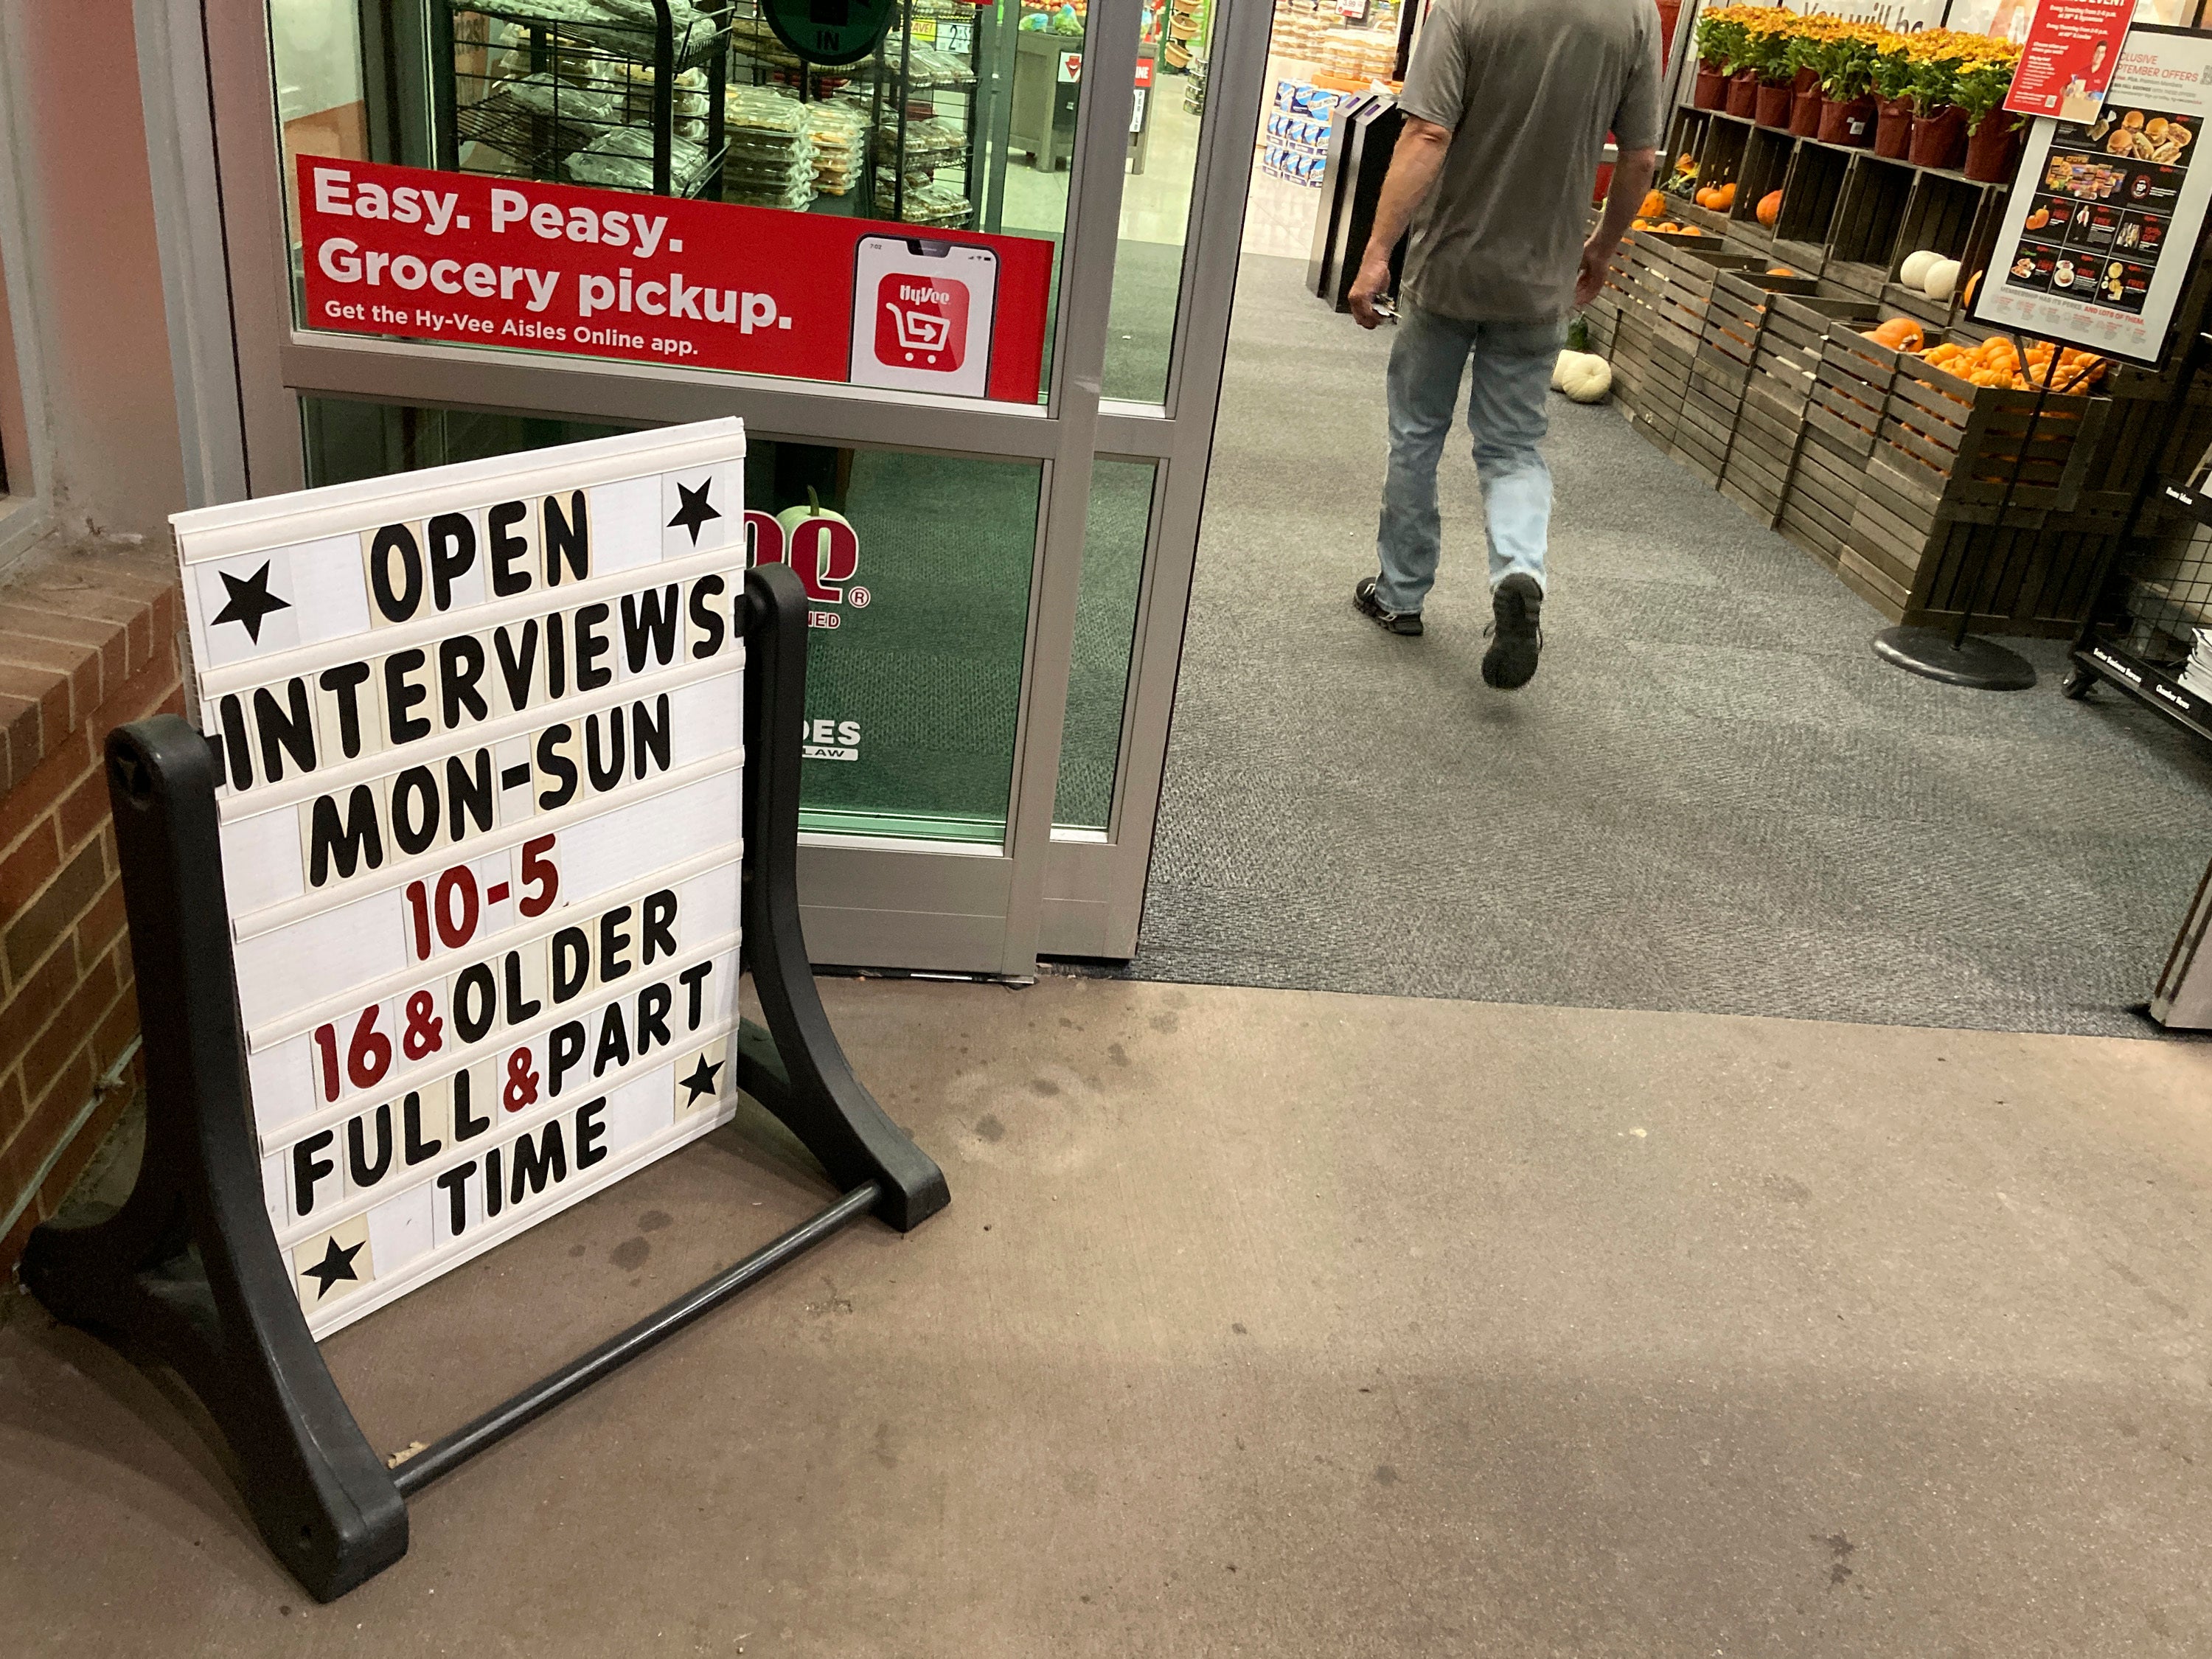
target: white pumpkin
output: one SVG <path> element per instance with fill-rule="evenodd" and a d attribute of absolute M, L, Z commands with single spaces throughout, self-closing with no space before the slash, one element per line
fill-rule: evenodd
<path fill-rule="evenodd" d="M 1899 280 L 1903 286 L 1924 291 L 1923 285 L 1930 269 L 1943 259 L 1943 255 L 1935 250 L 1921 250 L 1907 255 L 1899 270 Z"/>
<path fill-rule="evenodd" d="M 1553 388 L 1577 403 L 1594 404 L 1603 400 L 1609 392 L 1611 381 L 1610 364 L 1603 358 L 1591 353 L 1562 350 L 1557 358 L 1551 384 Z"/>
<path fill-rule="evenodd" d="M 1951 298 L 1958 285 L 1962 267 L 1960 262 L 1954 259 L 1940 259 L 1928 269 L 1923 284 L 1923 291 L 1930 300 L 1946 301 Z"/>

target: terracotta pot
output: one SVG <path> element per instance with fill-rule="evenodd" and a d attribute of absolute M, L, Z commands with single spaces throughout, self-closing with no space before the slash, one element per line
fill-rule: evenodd
<path fill-rule="evenodd" d="M 1697 66 L 1693 90 L 1693 107 L 1703 110 L 1723 110 L 1726 106 L 1729 80 L 1718 65 L 1702 61 Z"/>
<path fill-rule="evenodd" d="M 1907 97 L 1879 101 L 1875 149 L 1877 155 L 1886 159 L 1899 160 L 1906 158 L 1911 150 L 1914 124 L 1911 99 Z"/>
<path fill-rule="evenodd" d="M 1753 117 L 1755 112 L 1759 80 L 1756 71 L 1745 70 L 1730 78 L 1728 86 L 1727 112 L 1733 116 Z"/>
<path fill-rule="evenodd" d="M 1873 143 L 1876 115 L 1875 100 L 1868 96 L 1842 101 L 1824 97 L 1820 100 L 1818 130 L 1815 136 L 1820 142 L 1847 147 L 1866 147 Z"/>
<path fill-rule="evenodd" d="M 1754 115 L 1755 122 L 1761 127 L 1780 130 L 1789 126 L 1793 100 L 1793 90 L 1787 85 L 1776 86 L 1762 83 L 1758 88 Z"/>
<path fill-rule="evenodd" d="M 2025 124 L 2002 110 L 1992 111 L 1967 137 L 1963 169 L 1968 178 L 1979 182 L 2003 182 L 2010 179 L 2018 157 L 2020 137 Z"/>
<path fill-rule="evenodd" d="M 1915 166 L 1936 168 L 1956 168 L 1963 158 L 1966 143 L 1966 112 L 1955 106 L 1943 105 L 1913 118 L 1908 159 Z"/>
<path fill-rule="evenodd" d="M 1794 137 L 1814 137 L 1818 132 L 1821 115 L 1822 100 L 1816 85 L 1811 91 L 1796 90 L 1794 94 L 1788 130 Z"/>

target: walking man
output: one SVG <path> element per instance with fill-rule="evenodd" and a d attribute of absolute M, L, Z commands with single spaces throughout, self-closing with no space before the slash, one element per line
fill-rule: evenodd
<path fill-rule="evenodd" d="M 1392 251 L 1411 222 L 1401 313 L 1388 372 L 1389 460 L 1377 540 L 1379 574 L 1358 583 L 1355 605 L 1389 633 L 1416 635 L 1441 549 L 1436 473 L 1463 374 L 1474 363 L 1467 415 L 1486 505 L 1494 623 L 1481 671 L 1486 684 L 1506 690 L 1525 685 L 1537 668 L 1552 482 L 1539 447 L 1547 430 L 1547 396 L 1568 311 L 1596 297 L 1616 247 L 1653 179 L 1660 129 L 1661 31 L 1654 0 L 1436 0 L 1423 27 L 1399 104 L 1404 118 L 1349 305 L 1362 327 L 1375 328 Z M 1584 223 L 1608 128 L 1620 151 L 1601 225 L 1585 240 Z"/>

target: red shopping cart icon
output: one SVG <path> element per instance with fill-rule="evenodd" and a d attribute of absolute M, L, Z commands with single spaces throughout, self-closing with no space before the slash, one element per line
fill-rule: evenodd
<path fill-rule="evenodd" d="M 957 279 L 892 273 L 881 278 L 878 296 L 875 356 L 882 364 L 951 372 L 960 369 L 964 357 L 969 300 L 968 284 Z"/>

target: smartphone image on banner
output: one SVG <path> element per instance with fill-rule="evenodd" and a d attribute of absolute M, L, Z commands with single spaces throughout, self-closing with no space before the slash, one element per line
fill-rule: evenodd
<path fill-rule="evenodd" d="M 980 396 L 987 393 L 998 269 L 998 254 L 988 247 L 933 240 L 868 234 L 856 244 L 849 380 L 855 385 Z"/>

